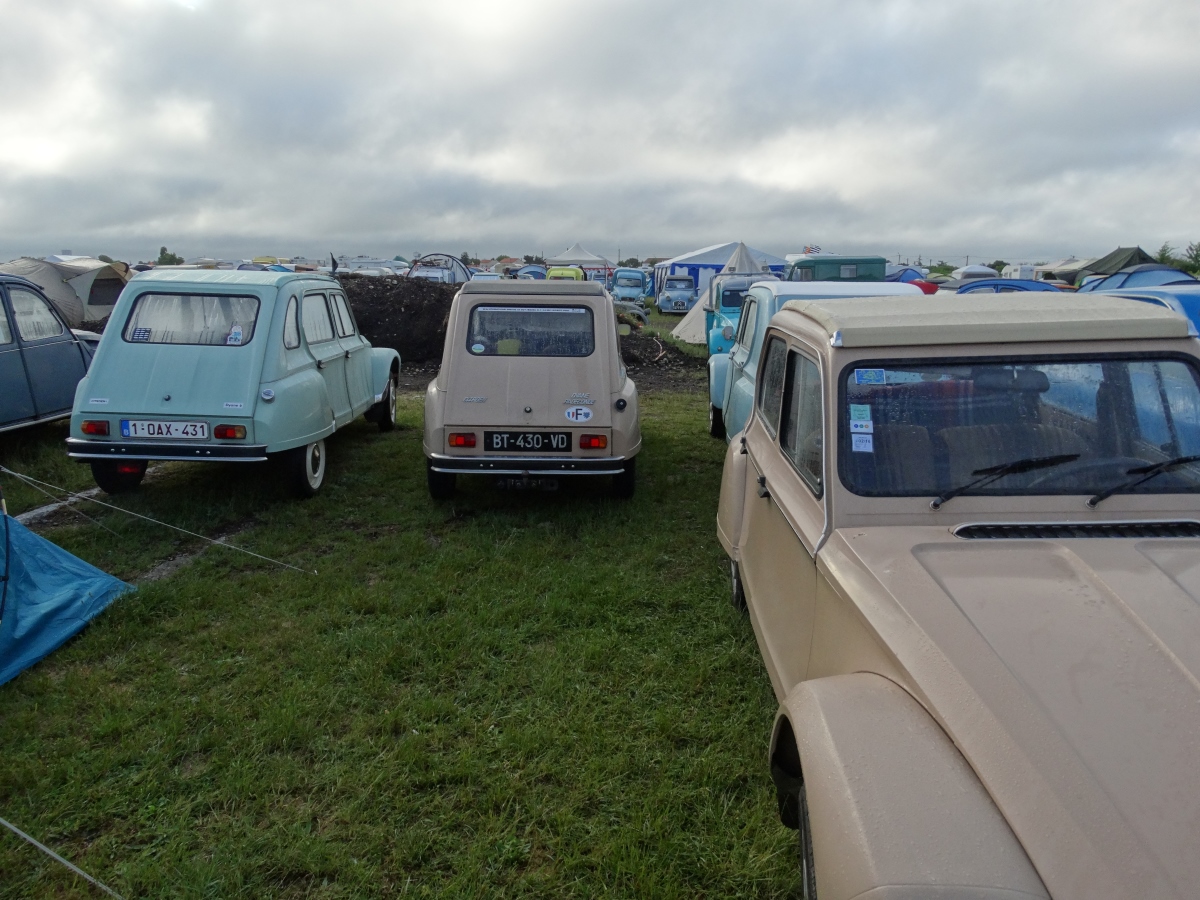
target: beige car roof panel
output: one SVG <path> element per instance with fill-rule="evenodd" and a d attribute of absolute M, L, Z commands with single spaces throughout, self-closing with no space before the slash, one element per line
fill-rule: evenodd
<path fill-rule="evenodd" d="M 605 290 L 599 282 L 554 281 L 540 282 L 525 280 L 495 280 L 493 281 L 471 281 L 462 285 L 459 293 L 473 295 L 484 294 L 528 297 L 532 298 L 546 296 L 604 296 Z"/>
<path fill-rule="evenodd" d="M 970 296 L 879 297 L 848 298 L 831 301 L 787 301 L 781 309 L 797 313 L 821 325 L 834 345 L 848 348 L 926 345 L 1185 338 L 1194 333 L 1188 320 L 1166 308 L 1134 300 L 1089 294 L 1048 296 L 1047 292 Z"/>

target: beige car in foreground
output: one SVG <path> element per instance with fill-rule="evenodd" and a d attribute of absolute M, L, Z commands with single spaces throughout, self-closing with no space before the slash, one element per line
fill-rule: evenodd
<path fill-rule="evenodd" d="M 800 830 L 803 895 L 829 900 L 900 898 L 1194 898 L 1200 895 L 1200 345 L 1186 320 L 1161 307 L 1108 297 L 1010 294 L 990 297 L 879 298 L 787 303 L 775 317 L 762 352 L 754 414 L 726 457 L 718 518 L 718 535 L 731 559 L 734 602 L 746 605 L 779 705 L 769 756 L 784 822 Z"/>
<path fill-rule="evenodd" d="M 612 490 L 617 497 L 630 497 L 634 493 L 636 456 L 641 447 L 637 391 L 620 358 L 618 325 L 611 299 L 598 282 L 520 280 L 467 282 L 452 302 L 441 368 L 436 379 L 429 384 L 425 401 L 424 442 L 430 494 L 437 500 L 453 496 L 459 474 L 485 474 L 513 487 L 554 487 L 562 476 L 612 476 Z"/>

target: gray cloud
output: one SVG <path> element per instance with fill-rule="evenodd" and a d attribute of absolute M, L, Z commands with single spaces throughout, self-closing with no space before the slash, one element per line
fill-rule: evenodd
<path fill-rule="evenodd" d="M 7 125 L 0 143 L 0 257 L 65 249 L 145 258 L 164 243 L 186 254 L 454 251 L 556 252 L 577 239 L 597 251 L 663 255 L 734 238 L 783 254 L 815 241 L 827 248 L 913 255 L 1031 258 L 1198 239 L 1196 172 L 1200 160 L 1199 7 L 1184 0 L 1061 2 L 948 0 L 760 0 L 735 7 L 710 0 L 452 0 L 433 6 L 411 2 L 236 0 L 45 0 L 37 4 L 0 0 L 7 33 L 21 35 L 0 58 L 0 105 Z"/>

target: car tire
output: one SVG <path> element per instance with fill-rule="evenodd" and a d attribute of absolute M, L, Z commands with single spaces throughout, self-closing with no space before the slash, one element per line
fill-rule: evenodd
<path fill-rule="evenodd" d="M 302 499 L 316 495 L 324 483 L 327 465 L 325 439 L 321 439 L 286 452 L 285 462 L 289 486 L 294 494 Z"/>
<path fill-rule="evenodd" d="M 435 500 L 448 500 L 454 496 L 456 489 L 456 473 L 434 472 L 431 461 L 427 459 L 427 484 L 431 498 Z"/>
<path fill-rule="evenodd" d="M 370 410 L 375 414 L 370 417 L 372 421 L 376 422 L 381 432 L 389 432 L 394 430 L 396 426 L 396 410 L 397 394 L 394 377 L 389 377 L 388 383 L 383 398 Z"/>
<path fill-rule="evenodd" d="M 113 460 L 91 461 L 91 468 L 94 480 L 101 490 L 110 495 L 132 492 L 138 488 L 146 473 L 147 461 L 128 460 L 124 461 Z"/>
<path fill-rule="evenodd" d="M 625 461 L 621 472 L 613 476 L 611 490 L 613 497 L 620 499 L 629 499 L 634 496 L 636 479 L 636 457 Z"/>
<path fill-rule="evenodd" d="M 746 597 L 740 573 L 740 567 L 736 561 L 730 560 L 731 590 L 731 604 L 739 613 L 745 613 L 748 609 Z"/>
<path fill-rule="evenodd" d="M 817 894 L 814 867 L 812 832 L 805 787 L 802 782 L 797 797 L 797 819 L 798 853 L 801 879 L 799 897 L 803 900 L 816 900 Z"/>
<path fill-rule="evenodd" d="M 723 418 L 723 411 L 710 402 L 709 409 L 709 422 L 708 424 L 710 436 L 717 439 L 725 439 L 727 435 L 725 425 Z"/>

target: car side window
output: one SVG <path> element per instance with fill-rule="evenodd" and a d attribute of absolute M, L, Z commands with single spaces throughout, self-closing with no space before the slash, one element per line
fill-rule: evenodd
<path fill-rule="evenodd" d="M 310 294 L 303 298 L 302 314 L 304 335 L 310 345 L 332 340 L 335 336 L 324 294 Z"/>
<path fill-rule="evenodd" d="M 819 369 L 815 363 L 798 352 L 788 353 L 783 405 L 784 411 L 780 444 L 784 453 L 808 487 L 819 499 L 823 492 L 822 386 Z"/>
<path fill-rule="evenodd" d="M 758 400 L 758 409 L 768 430 L 773 437 L 777 435 L 784 388 L 784 379 L 787 361 L 787 346 L 780 338 L 772 338 L 769 342 L 759 385 Z"/>
<path fill-rule="evenodd" d="M 735 343 L 743 347 L 747 346 L 747 337 L 753 335 L 758 303 L 753 299 L 748 297 L 744 304 Z"/>
<path fill-rule="evenodd" d="M 0 310 L 0 345 L 6 345 L 12 343 L 13 339 L 7 316 L 1 307 Z"/>
<path fill-rule="evenodd" d="M 32 341 L 57 336 L 63 334 L 63 326 L 50 308 L 48 303 L 38 295 L 30 291 L 17 287 L 10 287 L 9 292 L 18 332 L 23 340 Z"/>
<path fill-rule="evenodd" d="M 297 298 L 293 296 L 289 299 L 285 317 L 283 340 L 286 349 L 297 349 L 300 345 L 300 339 L 297 314 Z"/>
<path fill-rule="evenodd" d="M 355 326 L 345 298 L 342 294 L 334 294 L 332 297 L 336 311 L 336 315 L 338 323 L 338 330 L 339 336 L 344 337 L 352 336 L 355 332 Z"/>

